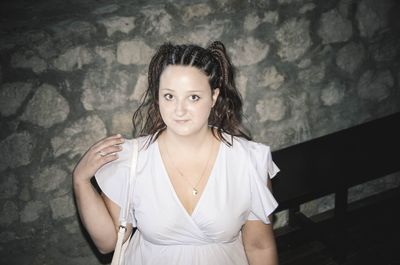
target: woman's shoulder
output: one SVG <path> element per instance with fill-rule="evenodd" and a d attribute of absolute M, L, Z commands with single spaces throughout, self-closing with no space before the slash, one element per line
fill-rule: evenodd
<path fill-rule="evenodd" d="M 259 172 L 260 176 L 265 177 L 265 172 L 267 171 L 272 179 L 279 171 L 279 169 L 273 161 L 271 153 L 271 149 L 269 145 L 259 142 L 250 140 L 240 137 L 233 137 L 232 147 L 231 147 L 233 151 L 233 155 L 237 157 L 244 154 L 248 158 L 249 164 L 253 165 L 257 172 Z"/>
<path fill-rule="evenodd" d="M 124 142 L 122 145 L 123 146 L 132 147 L 135 140 L 136 142 L 137 140 L 139 148 L 143 149 L 145 147 L 149 144 L 151 143 L 151 135 L 147 135 L 145 136 L 141 136 L 134 138 L 124 138 L 125 141 Z"/>
<path fill-rule="evenodd" d="M 250 154 L 252 154 L 256 155 L 262 153 L 270 152 L 270 146 L 266 144 L 259 142 L 251 140 L 249 140 L 243 137 L 233 136 L 229 136 L 231 147 L 233 150 L 244 151 Z"/>
<path fill-rule="evenodd" d="M 124 143 L 121 144 L 122 149 L 118 154 L 118 158 L 115 162 L 121 165 L 130 165 L 131 159 L 132 158 L 134 142 L 137 141 L 139 152 L 141 156 L 145 155 L 148 146 L 152 144 L 150 141 L 151 141 L 150 136 L 139 136 L 141 137 L 133 138 L 125 138 Z"/>

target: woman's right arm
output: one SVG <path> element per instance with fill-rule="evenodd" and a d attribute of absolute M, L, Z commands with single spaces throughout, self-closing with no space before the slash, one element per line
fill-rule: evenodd
<path fill-rule="evenodd" d="M 73 186 L 79 214 L 82 222 L 97 247 L 101 253 L 107 253 L 113 251 L 117 240 L 117 231 L 119 224 L 119 215 L 120 207 L 114 203 L 104 195 L 100 195 L 91 184 L 90 180 L 95 174 L 98 169 L 105 164 L 117 159 L 119 150 L 121 152 L 121 145 L 124 140 L 120 135 L 115 135 L 101 140 L 89 148 L 89 149 L 82 157 L 76 166 L 73 172 Z"/>

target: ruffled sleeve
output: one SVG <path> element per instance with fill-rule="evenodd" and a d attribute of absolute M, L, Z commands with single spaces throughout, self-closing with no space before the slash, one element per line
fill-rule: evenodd
<path fill-rule="evenodd" d="M 119 157 L 118 159 L 104 165 L 95 173 L 95 177 L 98 184 L 102 192 L 122 209 L 126 208 L 126 198 L 128 191 L 128 180 L 130 176 L 130 172 L 133 150 L 133 146 L 132 140 L 126 140 L 122 145 L 122 151 L 118 152 Z M 135 228 L 136 224 L 136 221 L 134 217 L 132 202 L 130 208 L 128 211 L 127 218 L 127 222 L 132 224 Z M 122 217 L 122 212 L 121 210 L 120 221 Z M 131 192 L 133 191 L 133 187 L 131 187 Z"/>
<path fill-rule="evenodd" d="M 249 172 L 251 192 L 251 206 L 250 213 L 247 220 L 260 220 L 267 224 L 271 223 L 268 217 L 275 209 L 278 205 L 270 190 L 267 186 L 268 178 L 273 178 L 279 171 L 279 169 L 272 159 L 270 148 L 263 144 L 251 142 L 249 145 L 250 161 L 249 160 L 250 167 Z"/>

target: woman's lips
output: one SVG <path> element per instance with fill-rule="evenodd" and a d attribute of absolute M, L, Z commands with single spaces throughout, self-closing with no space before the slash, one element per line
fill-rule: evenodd
<path fill-rule="evenodd" d="M 176 123 L 181 124 L 185 123 L 189 120 L 175 120 Z"/>

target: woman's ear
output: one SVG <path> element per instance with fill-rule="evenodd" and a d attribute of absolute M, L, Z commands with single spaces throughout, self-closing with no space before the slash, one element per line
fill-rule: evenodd
<path fill-rule="evenodd" d="M 216 88 L 212 91 L 213 95 L 212 93 L 212 98 L 213 102 L 212 106 L 213 108 L 215 104 L 219 95 L 219 91 L 220 92 L 219 88 Z"/>

